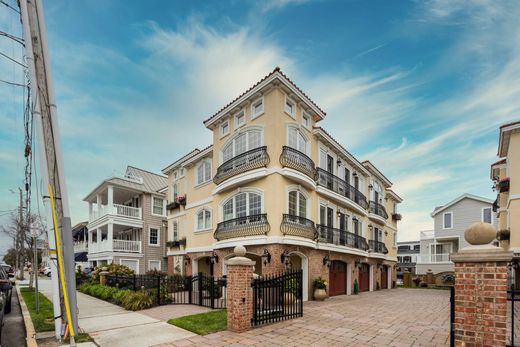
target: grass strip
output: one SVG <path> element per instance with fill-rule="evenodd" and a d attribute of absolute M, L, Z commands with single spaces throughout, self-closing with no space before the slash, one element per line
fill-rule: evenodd
<path fill-rule="evenodd" d="M 199 335 L 205 335 L 227 329 L 227 310 L 215 310 L 204 313 L 181 317 L 176 318 L 168 320 L 168 323 L 184 329 Z"/>

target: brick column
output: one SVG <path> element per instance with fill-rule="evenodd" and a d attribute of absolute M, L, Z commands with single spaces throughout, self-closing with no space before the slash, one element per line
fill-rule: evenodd
<path fill-rule="evenodd" d="M 512 259 L 512 253 L 491 245 L 468 246 L 451 256 L 451 260 L 455 263 L 455 346 L 506 346 L 507 276 L 507 263 Z"/>
<path fill-rule="evenodd" d="M 244 246 L 237 246 L 234 250 L 235 257 L 226 261 L 227 269 L 227 329 L 234 332 L 242 332 L 251 328 L 251 321 L 253 313 L 253 304 L 251 283 L 254 271 L 255 261 L 245 258 L 246 250 Z"/>

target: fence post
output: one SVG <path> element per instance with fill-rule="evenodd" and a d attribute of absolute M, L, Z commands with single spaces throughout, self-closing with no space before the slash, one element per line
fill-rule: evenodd
<path fill-rule="evenodd" d="M 198 286 L 199 300 L 198 305 L 201 306 L 202 306 L 203 302 L 202 302 L 203 300 L 204 280 L 202 272 L 199 272 L 198 275 Z"/>
<path fill-rule="evenodd" d="M 132 281 L 133 285 L 133 290 L 135 293 L 136 289 L 136 276 L 134 272 L 133 277 L 133 283 Z"/>
<path fill-rule="evenodd" d="M 157 276 L 157 302 L 159 306 L 161 303 L 161 277 L 159 276 Z"/>
<path fill-rule="evenodd" d="M 235 246 L 234 251 L 235 257 L 225 261 L 228 269 L 227 280 L 227 329 L 234 332 L 242 332 L 251 328 L 251 321 L 253 313 L 253 298 L 251 284 L 254 266 L 256 262 L 245 257 L 246 251 L 245 247 L 241 246 Z"/>
<path fill-rule="evenodd" d="M 210 289 L 211 293 L 210 294 L 211 304 L 211 308 L 214 309 L 215 307 L 214 303 L 215 297 L 215 281 L 213 277 L 210 277 Z"/>
<path fill-rule="evenodd" d="M 193 296 L 193 276 L 189 276 L 187 279 L 188 286 L 188 290 L 189 300 L 188 298 L 189 304 L 191 304 L 193 303 L 192 294 Z"/>

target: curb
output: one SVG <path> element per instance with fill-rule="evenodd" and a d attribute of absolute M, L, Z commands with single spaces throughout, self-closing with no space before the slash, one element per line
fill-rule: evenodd
<path fill-rule="evenodd" d="M 23 298 L 21 294 L 19 285 L 15 285 L 18 296 L 21 309 L 26 330 L 26 343 L 27 347 L 37 347 L 36 338 L 35 339 L 36 334 L 32 320 L 30 316 L 30 313 Z"/>

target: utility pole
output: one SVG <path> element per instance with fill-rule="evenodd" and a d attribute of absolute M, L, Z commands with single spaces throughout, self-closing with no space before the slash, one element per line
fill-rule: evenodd
<path fill-rule="evenodd" d="M 23 196 L 22 189 L 18 187 L 19 191 L 19 214 L 17 226 L 16 247 L 16 263 L 17 271 L 19 271 L 19 279 L 24 281 L 24 267 L 21 260 L 23 256 L 24 242 L 23 232 L 24 234 L 23 221 L 24 221 L 23 216 Z"/>
<path fill-rule="evenodd" d="M 66 321 L 66 326 L 64 330 L 70 333 L 70 345 L 75 346 L 74 337 L 77 331 L 77 308 L 74 266 L 74 257 L 68 199 L 61 149 L 58 123 L 47 40 L 42 0 L 18 0 L 21 11 L 27 60 L 29 66 L 34 113 L 34 125 L 38 135 L 40 152 L 41 178 L 48 190 L 48 195 L 43 197 L 52 227 L 48 229 L 50 255 L 57 260 L 59 275 L 55 268 L 52 274 L 53 281 L 59 278 L 59 301 L 61 314 L 56 315 L 56 300 L 54 296 L 55 317 L 63 317 Z M 61 337 L 61 333 L 56 324 L 56 335 Z M 52 291 L 58 292 L 54 286 Z"/>

